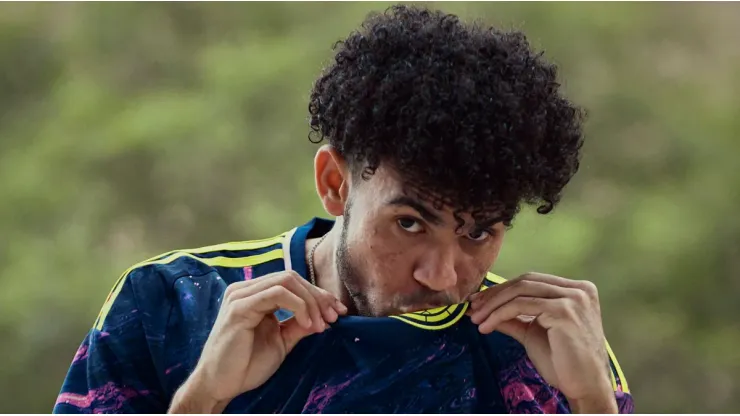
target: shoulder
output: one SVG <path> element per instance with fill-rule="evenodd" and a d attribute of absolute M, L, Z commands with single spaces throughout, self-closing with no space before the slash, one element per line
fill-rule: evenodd
<path fill-rule="evenodd" d="M 200 275 L 209 273 L 215 270 L 220 271 L 229 271 L 233 269 L 243 270 L 244 267 L 252 267 L 272 262 L 282 262 L 284 256 L 285 234 L 281 234 L 267 239 L 226 243 L 191 249 L 182 249 L 169 252 L 141 262 L 131 267 L 124 273 L 123 278 L 129 277 L 135 280 L 144 278 L 148 275 L 155 274 L 169 280 L 179 278 L 186 275 Z"/>
<path fill-rule="evenodd" d="M 214 289 L 223 291 L 228 284 L 284 269 L 285 232 L 276 236 L 266 239 L 226 243 L 191 249 L 180 249 L 161 254 L 135 264 L 123 272 L 114 284 L 100 312 L 95 325 L 100 330 L 112 310 L 122 303 L 127 308 L 140 306 L 145 308 L 146 304 L 162 305 L 175 300 L 177 292 L 188 291 L 188 288 L 200 289 L 202 285 L 207 285 Z"/>
<path fill-rule="evenodd" d="M 140 262 L 125 270 L 115 282 L 101 309 L 93 328 L 89 331 L 74 358 L 55 408 L 55 412 L 96 412 L 100 410 L 123 412 L 156 413 L 166 410 L 167 399 L 182 382 L 193 368 L 217 314 L 227 284 L 284 269 L 285 264 L 283 252 L 285 233 L 268 239 L 227 243 L 192 249 L 174 250 Z M 100 396 L 102 390 L 106 397 Z"/>

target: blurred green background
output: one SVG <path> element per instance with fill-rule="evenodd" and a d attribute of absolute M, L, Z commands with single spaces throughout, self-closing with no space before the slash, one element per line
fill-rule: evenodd
<path fill-rule="evenodd" d="M 131 264 L 171 249 L 272 236 L 323 213 L 314 192 L 311 157 L 317 147 L 308 142 L 307 101 L 312 82 L 333 55 L 330 46 L 358 25 L 370 10 L 383 10 L 391 3 L 4 3 L 0 5 L 0 354 L 0 412 L 49 412 L 75 352 L 118 275 Z M 494 271 L 508 277 L 532 270 L 592 280 L 600 286 L 606 332 L 627 376 L 640 412 L 740 412 L 740 227 L 740 167 L 737 162 L 740 146 L 740 3 L 525 3 L 434 3 L 434 7 L 503 27 L 524 29 L 532 42 L 560 65 L 567 94 L 590 110 L 583 168 L 568 188 L 564 203 L 546 218 L 526 210 L 517 220 Z"/>

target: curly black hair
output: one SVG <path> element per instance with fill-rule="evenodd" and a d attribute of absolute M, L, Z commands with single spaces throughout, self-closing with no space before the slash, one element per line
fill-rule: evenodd
<path fill-rule="evenodd" d="M 438 207 L 452 207 L 459 222 L 459 213 L 469 212 L 476 222 L 503 222 L 509 227 L 522 203 L 539 205 L 537 211 L 542 214 L 549 213 L 559 201 L 564 187 L 578 170 L 585 112 L 560 94 L 556 66 L 543 60 L 543 54 L 532 51 L 524 34 L 517 31 L 506 32 L 460 21 L 457 16 L 416 6 L 396 5 L 379 14 L 371 14 L 357 31 L 335 45 L 336 57 L 316 82 L 310 96 L 310 140 L 316 144 L 325 138 L 366 180 L 382 164 L 392 166 L 404 179 L 404 183 Z"/>

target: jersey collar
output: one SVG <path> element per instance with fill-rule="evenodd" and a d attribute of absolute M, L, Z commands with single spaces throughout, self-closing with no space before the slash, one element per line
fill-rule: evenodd
<path fill-rule="evenodd" d="M 309 280 L 305 249 L 306 240 L 312 238 L 319 238 L 330 231 L 335 222 L 331 220 L 315 217 L 305 224 L 293 229 L 285 235 L 284 245 L 285 265 L 286 270 L 293 270 L 305 279 Z M 464 303 L 413 313 L 409 313 L 392 317 L 415 327 L 427 330 L 439 330 L 448 328 L 462 319 L 469 305 Z M 481 290 L 493 284 L 502 282 L 494 280 L 499 277 L 489 273 L 482 286 Z"/>

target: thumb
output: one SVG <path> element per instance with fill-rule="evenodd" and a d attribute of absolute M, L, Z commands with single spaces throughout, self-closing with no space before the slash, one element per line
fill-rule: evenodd
<path fill-rule="evenodd" d="M 299 341 L 315 332 L 311 329 L 302 327 L 294 317 L 293 317 L 281 323 L 280 326 L 281 335 L 285 348 L 287 354 L 296 346 Z"/>
<path fill-rule="evenodd" d="M 525 320 L 518 317 L 498 324 L 495 330 L 500 332 L 513 338 L 520 343 L 524 345 L 524 340 L 531 321 Z"/>

